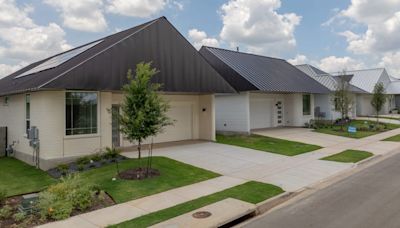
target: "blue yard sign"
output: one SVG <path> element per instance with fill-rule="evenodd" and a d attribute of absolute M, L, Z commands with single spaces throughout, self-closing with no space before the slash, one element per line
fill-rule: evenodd
<path fill-rule="evenodd" d="M 356 133 L 357 131 L 356 127 L 350 126 L 348 128 L 348 132 L 351 133 Z"/>

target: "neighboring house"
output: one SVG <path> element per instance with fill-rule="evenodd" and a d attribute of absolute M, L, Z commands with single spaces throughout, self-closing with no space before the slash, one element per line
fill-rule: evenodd
<path fill-rule="evenodd" d="M 330 91 L 295 67 L 284 60 L 251 54 L 209 47 L 202 47 L 200 52 L 207 60 L 232 86 L 240 94 L 216 95 L 216 130 L 222 132 L 239 132 L 248 134 L 252 131 L 250 130 L 283 126 L 303 126 L 314 118 L 314 94 L 319 93 L 329 93 Z"/>
<path fill-rule="evenodd" d="M 315 104 L 315 109 L 314 113 L 317 119 L 318 118 L 329 120 L 333 120 L 341 118 L 341 113 L 336 111 L 333 101 L 333 94 L 337 89 L 340 83 L 348 83 L 352 80 L 352 75 L 347 75 L 340 77 L 335 77 L 311 65 L 307 64 L 297 65 L 296 67 L 320 83 L 332 92 L 328 94 L 316 94 L 314 97 Z M 349 84 L 348 86 L 351 98 L 353 102 L 352 108 L 348 114 L 348 117 L 352 118 L 356 118 L 357 100 L 357 95 L 366 94 L 367 92 L 353 85 Z M 340 81 L 343 80 L 343 82 Z"/>
<path fill-rule="evenodd" d="M 393 91 L 388 91 L 388 88 L 391 83 L 391 79 L 387 72 L 384 68 L 378 68 L 376 69 L 370 69 L 351 71 L 346 71 L 346 75 L 353 75 L 349 83 L 367 92 L 366 94 L 358 94 L 357 97 L 357 105 L 356 103 L 357 116 L 367 116 L 376 115 L 376 114 L 371 104 L 371 101 L 374 88 L 377 83 L 382 83 L 386 89 L 386 93 L 388 94 L 388 102 L 386 102 L 380 114 L 387 114 L 395 107 L 394 100 Z M 341 75 L 343 73 L 340 72 L 332 74 L 335 76 Z"/>
<path fill-rule="evenodd" d="M 391 81 L 386 90 L 388 94 L 392 94 L 394 97 L 394 108 L 396 108 L 398 113 L 400 109 L 400 79 L 396 78 L 397 77 L 390 76 Z"/>
<path fill-rule="evenodd" d="M 15 142 L 16 157 L 27 162 L 32 162 L 33 150 L 30 146 L 27 137 L 27 129 L 34 125 L 39 129 L 41 169 L 46 169 L 62 162 L 68 161 L 80 156 L 96 152 L 105 147 L 127 147 L 132 145 L 120 134 L 117 118 L 113 118 L 110 110 L 118 111 L 123 98 L 121 87 L 127 83 L 127 69 L 135 70 L 136 63 L 152 61 L 152 66 L 160 70 L 153 78 L 153 83 L 163 83 L 162 96 L 170 102 L 169 116 L 175 121 L 174 126 L 167 127 L 163 133 L 154 138 L 155 143 L 197 139 L 215 140 L 214 101 L 214 93 L 236 92 L 207 62 L 185 38 L 174 28 L 166 18 L 163 17 L 98 40 L 34 63 L 0 80 L 0 126 L 8 126 L 8 144 Z"/>

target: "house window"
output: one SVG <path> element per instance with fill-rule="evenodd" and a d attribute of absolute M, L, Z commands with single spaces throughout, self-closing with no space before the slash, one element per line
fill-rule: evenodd
<path fill-rule="evenodd" d="M 311 113 L 311 95 L 309 94 L 304 94 L 303 97 L 303 115 L 310 115 Z"/>
<path fill-rule="evenodd" d="M 8 106 L 9 102 L 9 96 L 5 96 L 4 99 L 3 105 L 6 106 Z"/>
<path fill-rule="evenodd" d="M 26 111 L 25 109 L 26 113 L 26 132 L 28 135 L 28 131 L 29 129 L 31 124 L 29 123 L 31 123 L 30 118 L 30 102 L 31 104 L 30 98 L 30 94 L 26 94 L 25 105 Z"/>
<path fill-rule="evenodd" d="M 66 92 L 66 135 L 72 135 L 93 134 L 97 133 L 97 93 L 93 92 Z"/>

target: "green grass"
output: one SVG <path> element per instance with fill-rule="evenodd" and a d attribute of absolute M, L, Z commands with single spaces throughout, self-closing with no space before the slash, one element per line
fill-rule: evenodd
<path fill-rule="evenodd" d="M 51 178 L 47 173 L 41 170 L 36 168 L 16 159 L 12 158 L 0 158 L 0 189 L 5 189 L 7 193 L 7 196 L 13 196 L 28 193 L 40 191 L 44 189 L 49 185 L 56 182 L 56 180 Z"/>
<path fill-rule="evenodd" d="M 214 178 L 220 175 L 215 173 L 183 163 L 164 157 L 153 157 L 153 168 L 157 169 L 161 172 L 160 176 L 138 181 L 136 180 L 126 180 L 118 179 L 112 182 L 112 178 L 116 176 L 116 165 L 112 164 L 80 173 L 81 177 L 89 183 L 92 183 L 97 185 L 108 193 L 118 203 L 120 203 L 158 193 L 179 187 Z M 139 167 L 138 159 L 130 159 L 122 162 L 119 165 L 121 171 L 131 168 L 135 168 Z M 146 157 L 142 161 L 142 166 L 145 165 Z"/>
<path fill-rule="evenodd" d="M 257 135 L 217 135 L 217 142 L 232 145 L 249 148 L 262 151 L 268 152 L 275 153 L 288 156 L 293 156 L 304 153 L 316 150 L 321 148 L 320 146 L 291 141 L 285 140 L 269 137 Z"/>
<path fill-rule="evenodd" d="M 333 161 L 347 163 L 355 163 L 365 159 L 369 157 L 373 156 L 373 154 L 369 152 L 364 151 L 352 150 L 345 150 L 343 152 L 326 157 L 321 159 L 322 160 Z"/>
<path fill-rule="evenodd" d="M 114 228 L 147 227 L 167 220 L 175 217 L 192 211 L 210 204 L 223 200 L 227 198 L 233 198 L 255 204 L 263 201 L 284 192 L 282 189 L 276 186 L 268 184 L 251 181 L 241 185 L 230 188 L 223 191 L 219 192 L 206 196 L 184 203 L 162 210 L 127 221 L 110 227 Z"/>
<path fill-rule="evenodd" d="M 389 141 L 396 142 L 400 142 L 400 134 L 393 136 L 385 139 L 381 141 Z"/>
<path fill-rule="evenodd" d="M 374 121 L 358 120 L 354 120 L 349 124 L 343 126 L 343 131 L 342 131 L 340 126 L 333 126 L 329 128 L 323 128 L 315 129 L 314 131 L 316 132 L 334 135 L 341 136 L 358 139 L 384 132 L 386 131 L 395 129 L 400 127 L 400 125 L 396 124 L 382 123 L 379 124 L 382 126 L 386 126 L 386 128 L 379 131 L 370 130 L 368 129 L 370 124 L 376 124 L 376 122 Z M 351 133 L 347 132 L 347 129 L 349 125 L 357 128 L 357 132 L 355 133 Z"/>

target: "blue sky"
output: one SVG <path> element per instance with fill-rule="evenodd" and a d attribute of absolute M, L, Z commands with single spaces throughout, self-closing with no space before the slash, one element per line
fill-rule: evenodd
<path fill-rule="evenodd" d="M 17 69 L 31 62 L 85 43 L 161 16 L 166 16 L 188 40 L 194 44 L 197 48 L 203 44 L 233 49 L 237 46 L 243 51 L 284 58 L 294 64 L 309 63 L 328 71 L 335 71 L 377 67 L 386 67 L 394 75 L 400 75 L 400 68 L 397 63 L 400 59 L 400 45 L 393 37 L 400 35 L 400 0 L 338 0 L 332 1 L 310 0 L 210 0 L 197 1 L 193 0 L 39 0 L 32 1 L 13 0 L 0 0 L 0 77 Z"/>

